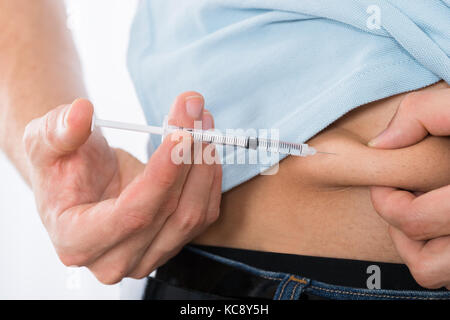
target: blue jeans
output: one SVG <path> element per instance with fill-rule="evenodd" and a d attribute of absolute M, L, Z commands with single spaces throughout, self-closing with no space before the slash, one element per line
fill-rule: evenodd
<path fill-rule="evenodd" d="M 199 255 L 223 264 L 246 272 L 257 277 L 271 281 L 276 284 L 276 289 L 272 298 L 275 300 L 298 300 L 301 296 L 310 295 L 324 299 L 343 300 L 442 300 L 440 299 L 450 300 L 450 291 L 412 291 L 373 289 L 364 289 L 333 285 L 310 279 L 300 276 L 302 275 L 267 271 L 250 266 L 243 263 L 226 258 L 189 246 L 184 249 Z"/>

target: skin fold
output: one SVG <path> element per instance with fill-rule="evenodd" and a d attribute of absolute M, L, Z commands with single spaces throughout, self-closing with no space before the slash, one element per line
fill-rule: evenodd
<path fill-rule="evenodd" d="M 307 158 L 289 157 L 281 162 L 278 174 L 271 176 L 259 176 L 235 188 L 223 195 L 220 219 L 193 243 L 297 254 L 389 262 L 403 262 L 395 249 L 388 233 L 388 224 L 375 212 L 370 199 L 369 186 L 388 186 L 420 192 L 426 192 L 450 183 L 450 137 L 428 137 L 419 143 L 405 148 L 390 150 L 372 149 L 366 144 L 386 127 L 401 103 L 409 95 L 405 93 L 366 105 L 351 112 L 307 142 L 320 151 L 332 152 L 338 155 L 318 155 Z M 426 92 L 448 88 L 447 84 L 441 82 L 419 91 Z"/>

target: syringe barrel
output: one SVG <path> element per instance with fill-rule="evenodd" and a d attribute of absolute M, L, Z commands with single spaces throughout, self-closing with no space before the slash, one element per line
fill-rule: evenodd
<path fill-rule="evenodd" d="M 255 137 L 237 136 L 229 136 L 213 131 L 205 131 L 190 129 L 183 129 L 192 135 L 194 140 L 195 141 L 225 145 L 235 146 L 250 149 L 252 150 L 261 149 L 268 152 L 278 153 L 287 155 L 302 156 L 308 156 L 313 155 L 317 152 L 313 148 L 306 144 L 298 144 L 269 139 Z"/>
<path fill-rule="evenodd" d="M 168 125 L 166 119 L 164 123 L 164 129 L 165 135 L 176 130 L 182 130 L 191 134 L 194 141 L 208 143 L 212 143 L 220 145 L 226 145 L 238 147 L 255 150 L 258 149 L 262 149 L 268 152 L 278 153 L 287 155 L 304 156 L 314 155 L 317 152 L 306 144 L 298 144 L 263 138 L 234 135 L 228 135 L 212 130 L 201 130 L 177 127 Z"/>

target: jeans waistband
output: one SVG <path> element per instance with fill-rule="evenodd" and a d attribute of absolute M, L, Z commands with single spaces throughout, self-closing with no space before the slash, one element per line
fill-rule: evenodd
<path fill-rule="evenodd" d="M 256 292 L 258 288 L 265 287 L 266 293 L 270 291 L 271 298 L 277 300 L 298 300 L 302 295 L 309 294 L 326 299 L 347 300 L 433 300 L 450 299 L 450 291 L 432 291 L 425 290 L 421 291 L 401 290 L 368 289 L 356 288 L 334 285 L 307 278 L 297 274 L 270 271 L 264 270 L 250 266 L 241 262 L 222 257 L 188 245 L 184 250 L 213 261 L 221 265 L 230 267 L 233 271 L 222 280 L 227 281 L 238 281 L 243 278 L 238 274 L 242 272 L 260 279 L 260 281 L 250 280 L 254 287 L 247 290 L 250 292 Z M 273 287 L 272 291 L 266 289 L 271 285 Z M 220 295 L 220 292 L 212 292 Z"/>
<path fill-rule="evenodd" d="M 420 291 L 427 290 L 419 285 L 412 276 L 408 267 L 404 264 L 362 260 L 301 255 L 275 252 L 271 252 L 227 247 L 191 244 L 190 246 L 210 253 L 246 264 L 263 270 L 294 274 L 300 274 L 304 277 L 330 284 L 355 288 L 397 290 L 416 290 Z M 435 291 L 443 290 L 436 287 Z"/>

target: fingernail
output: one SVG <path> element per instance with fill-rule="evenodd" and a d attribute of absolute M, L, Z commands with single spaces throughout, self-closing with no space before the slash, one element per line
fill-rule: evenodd
<path fill-rule="evenodd" d="M 387 131 L 387 129 L 386 129 L 383 131 L 377 136 L 370 141 L 368 142 L 368 146 L 370 147 L 374 147 L 382 140 L 385 135 Z"/>
<path fill-rule="evenodd" d="M 203 97 L 199 96 L 191 96 L 185 98 L 186 105 L 186 109 L 187 113 L 191 118 L 195 119 L 199 119 L 202 113 L 204 104 Z"/>
<path fill-rule="evenodd" d="M 209 111 L 205 111 L 203 115 L 202 124 L 203 130 L 208 130 L 212 128 L 213 128 L 214 124 L 213 118 Z"/>

